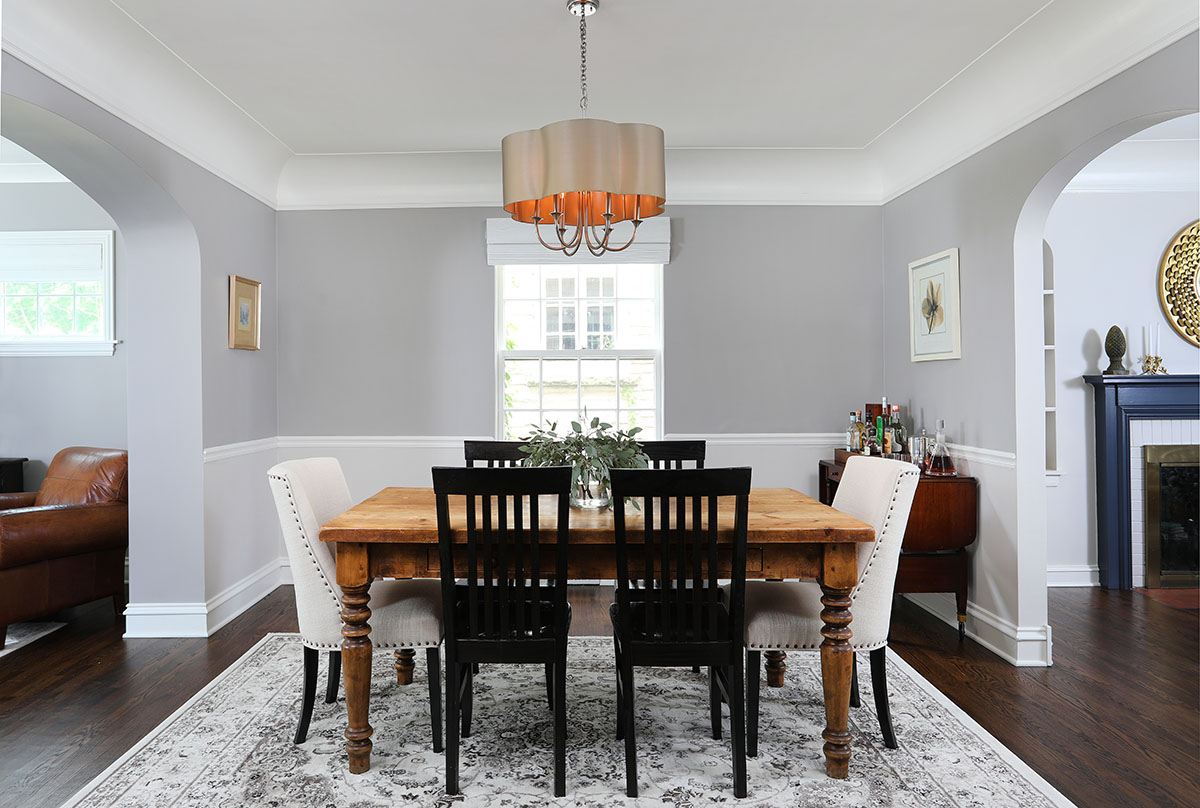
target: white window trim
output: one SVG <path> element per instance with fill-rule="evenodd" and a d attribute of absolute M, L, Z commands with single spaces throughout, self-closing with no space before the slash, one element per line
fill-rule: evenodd
<path fill-rule="evenodd" d="M 116 344 L 114 322 L 115 301 L 114 292 L 113 231 L 109 230 L 73 231 L 14 231 L 0 232 L 0 245 L 98 245 L 101 250 L 101 271 L 103 279 L 103 292 L 104 332 L 99 339 L 92 337 L 0 337 L 0 356 L 44 357 L 49 356 L 113 356 Z"/>
<path fill-rule="evenodd" d="M 578 348 L 572 351 L 504 350 L 505 338 L 503 307 L 503 271 L 505 266 L 531 265 L 529 262 L 512 261 L 507 264 L 494 266 L 494 347 L 495 435 L 499 441 L 505 439 L 505 408 L 503 384 L 505 359 L 586 359 L 623 358 L 627 359 L 650 358 L 655 359 L 655 384 L 656 440 L 662 440 L 665 434 L 664 377 L 663 280 L 664 264 L 655 264 L 656 277 L 655 281 L 656 303 L 654 307 L 655 325 L 658 347 L 653 349 L 590 349 Z M 617 261 L 612 263 L 646 263 L 641 261 Z"/>

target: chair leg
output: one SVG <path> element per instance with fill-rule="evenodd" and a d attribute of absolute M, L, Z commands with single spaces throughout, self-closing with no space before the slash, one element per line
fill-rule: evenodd
<path fill-rule="evenodd" d="M 473 716 L 473 678 L 474 674 L 472 665 L 465 665 L 462 672 L 463 678 L 462 683 L 463 694 L 461 706 L 462 737 L 467 738 L 471 736 L 471 724 Z"/>
<path fill-rule="evenodd" d="M 567 733 L 565 689 L 566 685 L 566 643 L 563 642 L 558 652 L 558 658 L 553 666 L 554 680 L 553 704 L 555 725 L 554 756 L 555 773 L 554 778 L 554 793 L 556 797 L 564 797 L 566 792 L 565 770 L 566 766 L 566 739 Z"/>
<path fill-rule="evenodd" d="M 318 662 L 319 654 L 317 650 L 304 646 L 303 651 L 303 695 L 300 719 L 294 738 L 294 743 L 299 744 L 305 742 L 315 701 Z"/>
<path fill-rule="evenodd" d="M 711 731 L 713 739 L 721 740 L 722 735 L 721 696 L 717 676 L 717 668 L 709 667 L 709 689 L 710 711 Z"/>
<path fill-rule="evenodd" d="M 850 699 L 850 706 L 854 708 L 861 708 L 861 702 L 858 682 L 857 659 L 856 652 L 852 658 L 852 673 Z"/>
<path fill-rule="evenodd" d="M 624 736 L 623 682 L 623 668 L 621 654 L 619 644 L 614 633 L 614 651 L 616 682 L 616 740 L 623 740 Z"/>
<path fill-rule="evenodd" d="M 736 653 L 732 663 L 727 669 L 727 684 L 730 708 L 733 761 L 734 792 L 737 799 L 747 797 L 746 729 L 744 687 L 743 660 L 740 653 Z"/>
<path fill-rule="evenodd" d="M 891 721 L 886 678 L 886 646 L 870 652 L 870 658 L 871 676 L 876 708 L 885 745 L 888 749 L 894 749 L 898 747 Z"/>
<path fill-rule="evenodd" d="M 446 794 L 456 796 L 459 792 L 459 779 L 458 775 L 459 763 L 460 729 L 459 725 L 460 673 L 462 667 L 449 652 L 446 661 L 446 731 L 445 760 Z"/>
<path fill-rule="evenodd" d="M 752 758 L 758 757 L 758 735 L 761 665 L 761 653 L 756 650 L 746 650 L 746 691 L 747 755 Z"/>
<path fill-rule="evenodd" d="M 7 630 L 8 626 L 6 625 L 0 625 L 0 649 L 2 649 L 6 641 Z"/>
<path fill-rule="evenodd" d="M 443 752 L 442 731 L 440 652 L 439 647 L 435 646 L 427 649 L 427 660 L 432 738 L 434 753 Z"/>
<path fill-rule="evenodd" d="M 627 797 L 638 797 L 635 723 L 634 718 L 635 706 L 633 665 L 626 659 L 622 667 L 623 686 L 624 690 L 623 699 L 623 714 L 626 766 Z"/>
<path fill-rule="evenodd" d="M 548 706 L 552 711 L 554 708 L 554 693 L 553 689 L 554 673 L 554 663 L 545 663 L 545 679 L 547 702 Z"/>
<path fill-rule="evenodd" d="M 329 654 L 329 662 L 325 700 L 325 704 L 333 703 L 336 701 L 339 689 L 341 666 L 341 651 L 331 651 Z"/>

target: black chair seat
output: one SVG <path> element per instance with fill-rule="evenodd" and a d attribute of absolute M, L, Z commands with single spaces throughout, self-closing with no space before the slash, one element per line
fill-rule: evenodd
<path fill-rule="evenodd" d="M 704 604 L 697 608 L 692 604 L 678 604 L 653 600 L 638 600 L 630 603 L 629 612 L 630 642 L 644 641 L 659 643 L 668 643 L 674 641 L 692 643 L 724 643 L 727 648 L 730 639 L 728 610 L 724 603 Z M 610 605 L 609 613 L 614 628 L 619 628 L 619 604 L 615 602 Z"/>
<path fill-rule="evenodd" d="M 555 605 L 553 601 L 539 600 L 536 604 L 532 601 L 512 601 L 505 607 L 495 603 L 492 618 L 494 622 L 490 632 L 486 623 L 472 628 L 469 623 L 470 609 L 468 600 L 461 600 L 456 603 L 455 636 L 461 640 L 485 639 L 490 640 L 518 641 L 536 636 L 552 637 L 554 629 Z M 571 604 L 566 603 L 566 622 L 569 629 L 571 622 Z M 507 630 L 501 631 L 500 626 L 507 626 Z"/>

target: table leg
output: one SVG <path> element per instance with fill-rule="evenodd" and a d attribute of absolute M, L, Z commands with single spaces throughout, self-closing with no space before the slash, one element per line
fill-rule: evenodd
<path fill-rule="evenodd" d="M 784 686 L 784 678 L 787 668 L 786 659 L 788 654 L 784 651 L 778 650 L 769 650 L 764 652 L 767 683 L 768 687 L 778 688 Z"/>
<path fill-rule="evenodd" d="M 344 733 L 350 773 L 363 773 L 369 770 L 373 730 L 368 720 L 372 649 L 368 620 L 371 613 L 369 607 L 369 580 L 365 585 L 341 585 L 343 608 L 341 614 L 343 621 L 342 661 L 348 724 Z"/>
<path fill-rule="evenodd" d="M 394 668 L 396 673 L 398 685 L 410 685 L 413 679 L 415 649 L 410 648 L 396 650 L 394 653 Z"/>
<path fill-rule="evenodd" d="M 823 641 L 820 648 L 823 686 L 826 716 L 826 726 L 822 734 L 828 776 L 839 779 L 848 778 L 848 766 L 851 755 L 848 722 L 853 660 L 853 651 L 849 641 L 852 636 L 851 625 L 850 597 L 856 573 L 855 548 L 851 545 L 827 548 L 823 578 L 821 582 L 823 609 L 821 613 Z M 853 574 L 848 574 L 847 570 L 855 570 Z"/>

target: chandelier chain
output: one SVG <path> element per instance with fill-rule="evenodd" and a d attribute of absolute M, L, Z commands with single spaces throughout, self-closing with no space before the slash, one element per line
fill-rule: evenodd
<path fill-rule="evenodd" d="M 587 116 L 588 100 L 587 75 L 587 46 L 586 15 L 581 15 L 579 24 L 580 30 L 580 44 L 581 66 L 580 82 L 581 86 L 581 97 L 579 103 L 583 116 Z"/>

